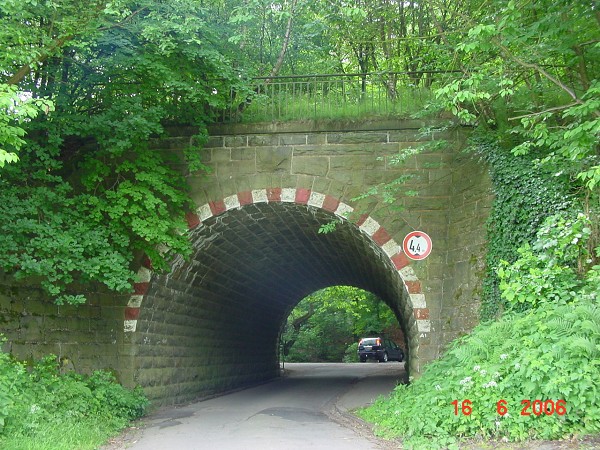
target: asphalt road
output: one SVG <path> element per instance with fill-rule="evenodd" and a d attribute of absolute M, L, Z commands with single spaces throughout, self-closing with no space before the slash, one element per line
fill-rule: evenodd
<path fill-rule="evenodd" d="M 380 395 L 387 395 L 400 379 L 405 377 L 404 363 L 391 362 L 383 363 L 370 362 L 362 364 L 286 364 L 286 373 L 284 377 L 256 387 L 178 408 L 162 410 L 144 420 L 144 427 L 127 434 L 107 448 L 113 449 L 120 448 L 143 450 L 233 449 L 254 450 L 280 449 L 367 450 L 387 448 L 388 444 L 373 437 L 368 428 L 353 419 L 349 412 L 358 407 L 367 405 Z"/>

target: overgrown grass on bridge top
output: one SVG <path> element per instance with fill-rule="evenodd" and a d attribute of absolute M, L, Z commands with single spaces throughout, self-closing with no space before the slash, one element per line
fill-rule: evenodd
<path fill-rule="evenodd" d="M 422 110 L 433 97 L 431 88 L 433 81 L 421 72 L 418 79 L 412 74 L 343 74 L 304 76 L 275 77 L 267 79 L 255 79 L 258 83 L 256 90 L 249 98 L 249 102 L 240 107 L 240 97 L 232 96 L 233 100 L 220 119 L 225 122 L 242 122 L 246 123 L 301 120 L 338 119 L 351 119 L 371 117 L 392 117 L 409 118 Z M 389 78 L 394 75 L 393 82 Z"/>
<path fill-rule="evenodd" d="M 353 119 L 369 117 L 394 117 L 409 118 L 424 108 L 427 102 L 431 97 L 429 90 L 422 89 L 414 90 L 402 89 L 394 101 L 377 93 L 367 93 L 359 98 L 349 99 L 329 94 L 321 96 L 317 93 L 301 96 L 284 93 L 278 93 L 276 97 L 257 96 L 246 110 L 241 117 L 241 121 L 246 123 L 280 121 L 332 119 Z"/>

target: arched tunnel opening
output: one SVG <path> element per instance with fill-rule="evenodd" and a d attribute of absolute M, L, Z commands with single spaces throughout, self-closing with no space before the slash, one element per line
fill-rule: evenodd
<path fill-rule="evenodd" d="M 280 362 L 283 368 L 286 363 L 351 363 L 378 360 L 382 351 L 394 360 L 398 360 L 398 348 L 402 353 L 401 363 L 406 350 L 406 344 L 404 334 L 393 311 L 375 294 L 353 286 L 330 286 L 315 292 L 301 300 L 294 308 L 283 325 L 280 337 Z M 363 347 L 363 359 L 359 355 L 359 342 L 365 339 L 376 340 L 378 338 L 391 347 L 392 356 L 384 345 L 379 351 Z"/>
<path fill-rule="evenodd" d="M 414 319 L 407 311 L 411 311 L 407 292 L 390 258 L 354 223 L 339 218 L 329 211 L 304 204 L 278 202 L 249 204 L 206 219 L 201 226 L 189 231 L 194 254 L 186 261 L 176 257 L 169 274 L 154 274 L 146 295 L 132 339 L 136 347 L 134 377 L 150 398 L 161 404 L 179 403 L 246 386 L 276 377 L 279 373 L 279 338 L 282 327 L 292 309 L 307 295 L 325 287 L 339 285 L 355 286 L 375 294 L 392 309 L 405 336 L 408 362 L 417 344 L 407 331 Z M 319 234 L 319 227 L 333 220 L 339 221 L 334 232 Z"/>

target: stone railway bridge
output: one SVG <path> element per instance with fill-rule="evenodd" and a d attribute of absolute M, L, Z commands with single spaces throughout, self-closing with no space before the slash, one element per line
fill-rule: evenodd
<path fill-rule="evenodd" d="M 425 363 L 437 357 L 449 341 L 476 325 L 485 248 L 485 223 L 491 203 L 491 191 L 486 169 L 470 155 L 462 153 L 466 133 L 458 128 L 426 138 L 447 140 L 442 150 L 410 156 L 401 167 L 391 164 L 395 154 L 422 141 L 418 128 L 432 123 L 392 120 L 349 122 L 309 122 L 213 126 L 204 154 L 212 173 L 187 175 L 196 210 L 186 215 L 194 254 L 187 261 L 175 256 L 170 274 L 153 273 L 150 263 L 141 261 L 134 295 L 118 296 L 104 292 L 92 293 L 88 304 L 79 308 L 51 305 L 36 289 L 0 278 L 0 326 L 8 338 L 7 348 L 20 359 L 55 352 L 67 366 L 82 370 L 111 367 L 126 385 L 140 384 L 158 404 L 180 403 L 278 376 L 278 338 L 288 314 L 301 299 L 319 289 L 334 285 L 352 285 L 375 293 L 392 308 L 404 333 L 410 374 L 417 376 Z M 371 187 L 402 175 L 412 175 L 406 186 L 418 195 L 400 195 L 394 206 L 374 197 L 352 200 Z M 433 240 L 433 251 L 426 260 L 411 262 L 401 250 L 402 238 L 412 230 L 426 231 Z M 172 137 L 155 142 L 157 150 L 178 151 L 190 144 L 191 135 L 181 130 Z M 335 232 L 318 234 L 319 226 L 336 220 Z"/>

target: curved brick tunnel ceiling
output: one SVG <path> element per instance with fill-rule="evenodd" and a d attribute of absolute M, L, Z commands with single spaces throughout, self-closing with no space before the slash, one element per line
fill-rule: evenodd
<path fill-rule="evenodd" d="M 331 212 L 309 206 L 292 203 L 255 203 L 204 220 L 202 225 L 189 233 L 195 251 L 189 261 L 176 260 L 170 275 L 155 276 L 145 297 L 134 336 L 138 344 L 136 378 L 150 396 L 174 403 L 274 377 L 278 373 L 277 343 L 281 327 L 288 314 L 303 297 L 319 289 L 334 285 L 352 285 L 373 292 L 388 304 L 396 314 L 403 329 L 408 326 L 400 311 L 406 310 L 406 295 L 396 269 L 381 249 L 352 223 L 345 221 L 338 223 L 335 233 L 318 234 L 319 226 L 336 218 Z"/>

